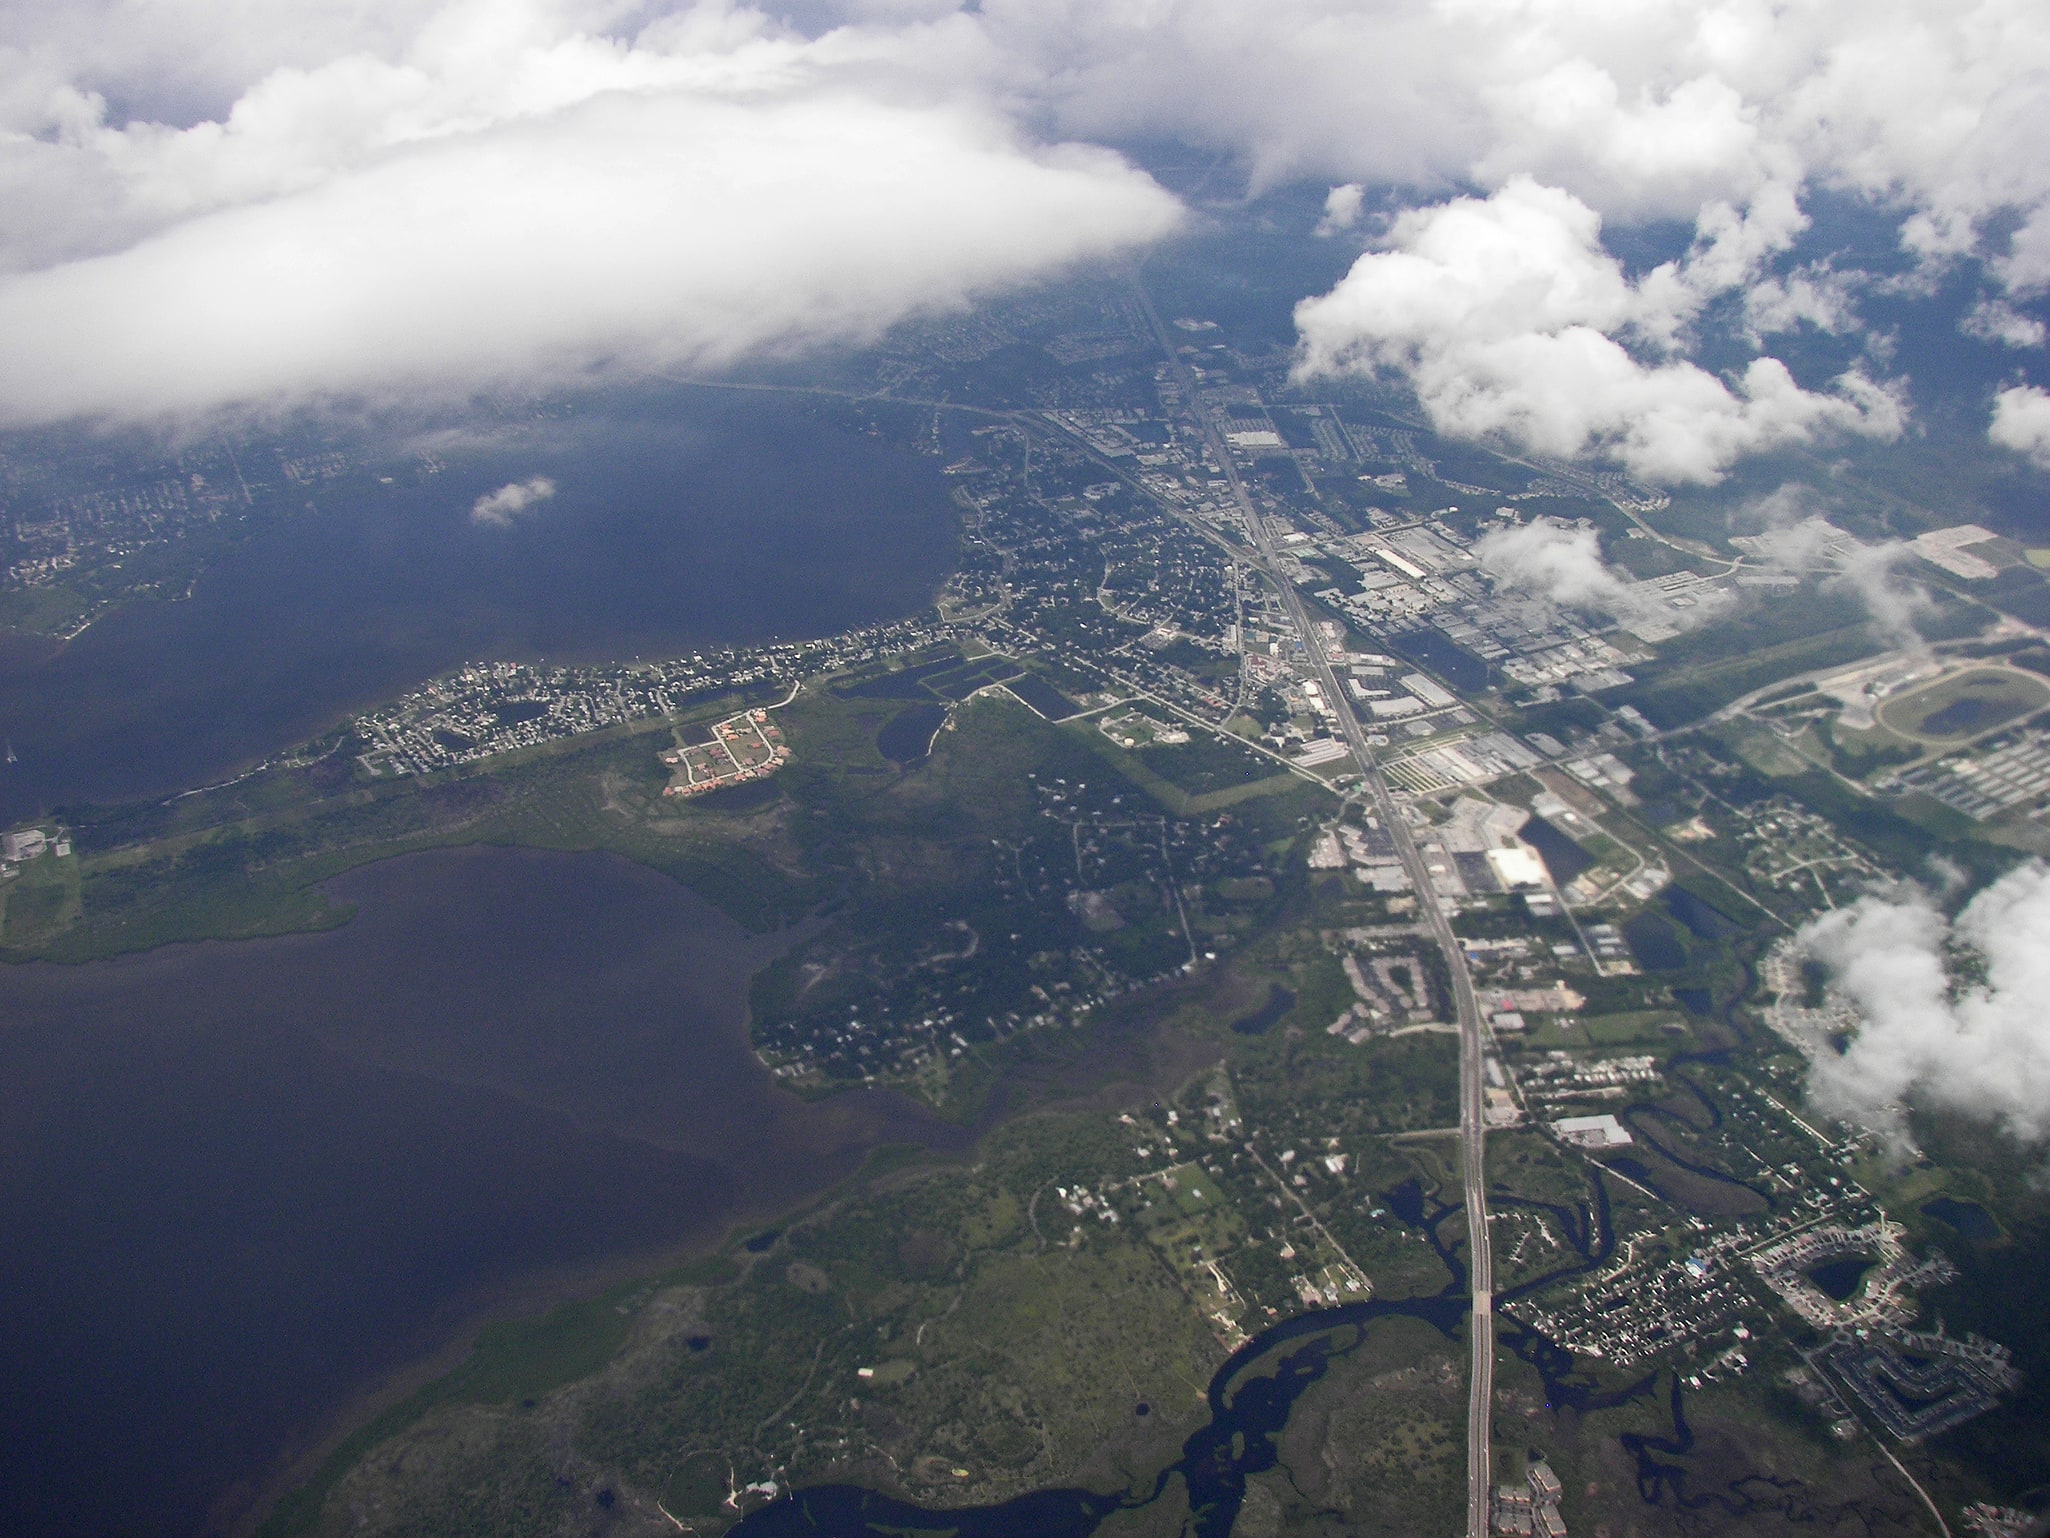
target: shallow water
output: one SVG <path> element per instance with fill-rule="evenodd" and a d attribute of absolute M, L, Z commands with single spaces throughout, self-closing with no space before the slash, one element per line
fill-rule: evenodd
<path fill-rule="evenodd" d="M 791 1205 L 849 1172 L 880 1142 L 957 1142 L 960 1135 L 896 1098 L 852 1095 L 814 1106 L 778 1090 L 745 1043 L 748 978 L 776 950 L 660 874 L 605 856 L 471 848 L 407 857 L 350 874 L 330 888 L 360 914 L 341 930 L 262 941 L 183 946 L 91 966 L 0 968 L 0 1342 L 0 1531 L 21 1535 L 131 1532 L 142 1510 L 152 1533 L 192 1532 L 223 1492 L 266 1471 L 381 1375 L 438 1347 L 479 1307 L 718 1235 L 749 1214 Z"/>

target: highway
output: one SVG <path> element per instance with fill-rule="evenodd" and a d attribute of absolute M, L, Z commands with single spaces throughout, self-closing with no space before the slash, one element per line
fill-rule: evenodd
<path fill-rule="evenodd" d="M 1135 285 L 1153 328 L 1182 386 L 1188 411 L 1227 482 L 1271 581 L 1279 592 L 1344 737 L 1361 768 L 1364 783 L 1409 875 L 1422 917 L 1441 950 L 1452 984 L 1460 1036 L 1460 1145 L 1469 1241 L 1472 1300 L 1470 1385 L 1468 1415 L 1467 1538 L 1487 1538 L 1490 1526 L 1494 1344 L 1492 1252 L 1486 1203 L 1483 1028 L 1465 954 L 1439 901 L 1411 832 L 1365 739 L 1366 735 L 1329 657 L 1323 634 L 1312 621 L 1296 585 L 1278 572 L 1272 531 L 1245 486 L 1219 431 L 1201 407 L 1196 380 L 1143 288 Z"/>

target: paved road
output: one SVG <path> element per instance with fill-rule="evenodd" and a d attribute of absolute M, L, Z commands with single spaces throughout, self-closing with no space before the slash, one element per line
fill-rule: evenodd
<path fill-rule="evenodd" d="M 1460 1126 L 1465 1207 L 1468 1221 L 1473 1310 L 1468 1429 L 1468 1486 L 1467 1531 L 1469 1538 L 1488 1538 L 1490 1512 L 1494 1345 L 1492 1258 L 1485 1185 L 1482 1023 L 1465 955 L 1439 902 L 1406 820 L 1400 813 L 1329 657 L 1322 632 L 1316 628 L 1295 584 L 1276 572 L 1272 534 L 1241 479 L 1219 432 L 1200 407 L 1195 380 L 1142 288 L 1140 296 L 1159 340 L 1178 376 L 1193 418 L 1239 505 L 1262 560 L 1282 598 L 1344 737 L 1358 762 L 1382 824 L 1389 831 L 1418 899 L 1421 915 L 1439 946 L 1452 981 L 1461 1039 Z"/>

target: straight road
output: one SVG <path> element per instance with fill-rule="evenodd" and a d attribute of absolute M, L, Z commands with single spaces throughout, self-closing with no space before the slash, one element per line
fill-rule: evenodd
<path fill-rule="evenodd" d="M 1422 915 L 1441 951 L 1451 980 L 1460 1034 L 1460 1135 L 1465 1208 L 1468 1221 L 1472 1300 L 1470 1386 L 1469 1390 L 1467 1538 L 1488 1538 L 1492 1476 L 1491 1441 L 1495 1345 L 1492 1256 L 1486 1200 L 1483 1041 L 1480 1014 L 1464 952 L 1440 903 L 1405 818 L 1396 804 L 1329 657 L 1323 634 L 1316 628 L 1295 584 L 1278 572 L 1271 530 L 1246 488 L 1216 426 L 1202 410 L 1195 380 L 1144 289 L 1135 284 L 1153 329 L 1180 382 L 1191 417 L 1230 488 L 1270 578 L 1278 590 L 1343 735 L 1362 770 L 1365 785 L 1408 873 Z"/>

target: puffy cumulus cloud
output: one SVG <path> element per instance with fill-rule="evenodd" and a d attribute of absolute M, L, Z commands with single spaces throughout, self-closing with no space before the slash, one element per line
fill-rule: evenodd
<path fill-rule="evenodd" d="M 1474 552 L 1482 567 L 1501 585 L 1533 592 L 1565 607 L 1615 609 L 1623 600 L 1626 585 L 1603 560 L 1596 531 L 1592 527 L 1567 525 L 1548 518 L 1538 518 L 1528 523 L 1490 531 L 1474 544 Z"/>
<path fill-rule="evenodd" d="M 1255 187 L 1298 176 L 1406 186 L 1428 197 L 1541 183 L 1610 218 L 1692 220 L 1703 237 L 1679 277 L 1693 296 L 1736 291 L 1752 342 L 1805 325 L 1840 334 L 1857 329 L 1852 278 L 1820 264 L 1776 271 L 1804 223 L 1799 200 L 1822 186 L 1891 210 L 1902 246 L 1931 272 L 1968 254 L 1991 259 L 1996 277 L 2017 295 L 2050 286 L 2050 162 L 2033 150 L 2050 118 L 2050 12 L 2034 0 L 1458 0 L 1367 6 L 1342 0 L 984 0 L 976 27 L 1007 67 L 1006 83 L 1076 133 L 1178 134 L 1240 155 Z M 1311 359 L 1420 370 L 1417 382 L 1442 431 L 1495 432 L 1555 453 L 1610 448 L 1640 472 L 1667 480 L 1711 480 L 1737 456 L 1834 429 L 1889 434 L 1901 425 L 1897 397 L 1855 374 L 1825 392 L 1803 391 L 1769 358 L 1725 383 L 1679 361 L 1636 361 L 1618 331 L 1591 316 L 1477 339 L 1470 329 L 1419 341 L 1426 318 L 1369 314 L 1360 290 L 1397 272 L 1379 260 L 1307 313 L 1303 341 Z M 1656 335 L 1656 306 L 1639 304 L 1629 326 L 1640 339 Z M 2025 319 L 1999 325 L 2010 341 L 2033 334 Z"/>
<path fill-rule="evenodd" d="M 2023 312 L 2007 301 L 1998 299 L 1983 299 L 1972 307 L 1962 319 L 1960 329 L 1966 334 L 1981 340 L 2020 349 L 2041 347 L 2050 336 L 2042 322 Z"/>
<path fill-rule="evenodd" d="M 1999 1125 L 2027 1144 L 2050 1140 L 2050 1016 L 2041 1005 L 2050 992 L 2050 868 L 2034 861 L 2007 874 L 1973 898 L 1952 924 L 1928 894 L 1869 895 L 1810 924 L 1799 937 L 1809 955 L 1826 967 L 1832 986 L 1856 1006 L 1863 1020 L 1840 1053 L 1821 1049 L 1812 1057 L 1810 1095 L 1830 1113 L 1905 1138 L 1903 1110 L 1917 1104 L 1959 1112 Z"/>
<path fill-rule="evenodd" d="M 1890 541 L 1877 545 L 1857 547 L 1842 559 L 1837 575 L 1825 581 L 1824 588 L 1851 592 L 1863 603 L 1874 629 L 1891 645 L 1915 651 L 1927 648 L 1916 621 L 1934 614 L 1936 607 L 1926 588 L 1898 577 L 1898 568 L 1913 552 L 1906 542 Z"/>
<path fill-rule="evenodd" d="M 553 479 L 545 476 L 534 476 L 525 481 L 510 483 L 478 498 L 471 508 L 470 520 L 479 525 L 497 528 L 509 527 L 515 519 L 555 496 L 557 488 Z"/>
<path fill-rule="evenodd" d="M 156 122 L 195 122 L 224 113 L 250 85 L 281 68 L 311 69 L 342 55 L 399 49 L 420 32 L 426 11 L 408 0 L 119 0 L 9 0 L 7 36 L 17 53 L 39 63 L 46 78 L 66 81 L 82 93 L 120 102 L 121 116 Z"/>
<path fill-rule="evenodd" d="M 1765 336 L 1796 331 L 1805 324 L 1827 333 L 1840 334 L 1856 329 L 1853 279 L 1820 263 L 1810 263 L 1784 275 L 1765 275 L 1749 285 L 1743 295 L 1745 327 L 1755 345 Z"/>
<path fill-rule="evenodd" d="M 1358 223 L 1363 208 L 1364 190 L 1359 183 L 1347 183 L 1330 189 L 1325 199 L 1323 215 L 1314 232 L 1317 236 L 1327 238 L 1351 228 Z"/>
<path fill-rule="evenodd" d="M 1704 26 L 1700 8 L 1666 0 L 1620 7 L 1611 0 L 1451 0 L 1366 6 L 1354 0 L 1277 0 L 1255 7 L 1234 0 L 982 0 L 979 23 L 1007 63 L 1016 88 L 1043 102 L 1069 131 L 1094 135 L 1168 132 L 1241 155 L 1257 188 L 1302 175 L 1439 188 L 1536 172 L 1619 214 L 1689 217 L 1710 198 L 1745 200 L 1766 183 L 1801 168 L 1801 157 L 1764 126 L 1753 94 L 1777 87 L 1816 63 L 1814 43 L 1770 67 L 1757 55 L 1774 40 Z"/>
<path fill-rule="evenodd" d="M 1475 557 L 1497 586 L 1538 596 L 1558 606 L 1603 612 L 1628 629 L 1654 622 L 1668 636 L 1675 625 L 1690 629 L 1726 611 L 1735 598 L 1723 592 L 1698 594 L 1690 607 L 1675 611 L 1660 592 L 1617 571 L 1603 559 L 1597 531 L 1586 524 L 1572 525 L 1542 516 L 1525 523 L 1491 530 L 1474 543 Z"/>
<path fill-rule="evenodd" d="M 2025 455 L 2041 468 L 2050 469 L 2050 392 L 2038 387 L 2023 385 L 2005 389 L 1998 394 L 1988 436 L 1992 442 Z"/>
<path fill-rule="evenodd" d="M 473 124 L 450 122 L 365 152 L 360 122 L 336 132 L 335 166 L 310 153 L 201 159 L 209 176 L 244 178 L 212 208 L 119 250 L 0 279 L 0 417 L 17 423 L 99 413 L 133 418 L 356 394 L 457 393 L 494 382 L 566 381 L 606 368 L 718 365 L 763 349 L 873 336 L 912 310 L 964 306 L 972 294 L 1160 236 L 1179 216 L 1174 199 L 1109 152 L 1085 147 L 1032 148 L 986 111 L 946 103 L 890 105 L 849 90 L 763 88 L 744 95 L 659 83 L 640 89 L 575 89 L 555 79 L 554 101 Z M 387 106 L 366 116 L 387 130 L 404 116 Z"/>
<path fill-rule="evenodd" d="M 1716 217 L 1687 261 L 1665 264 L 1633 282 L 1601 245 L 1599 215 L 1560 189 L 1518 177 L 1488 199 L 1464 198 L 1403 214 L 1394 221 L 1383 250 L 1368 252 L 1330 293 L 1305 301 L 1296 309 L 1303 375 L 1392 371 L 1410 382 L 1438 431 L 1460 436 L 1504 438 L 1532 450 L 1566 458 L 1601 449 L 1653 480 L 1713 482 L 1740 456 L 1835 430 L 1892 438 L 1903 429 L 1903 409 L 1895 395 L 1855 370 L 1840 377 L 1831 393 L 1804 391 L 1776 358 L 1758 358 L 1729 383 L 1683 359 L 1663 355 L 1705 300 L 1749 270 L 1751 259 L 1735 246 L 1769 249 L 1779 237 L 1754 235 L 1746 221 Z"/>

